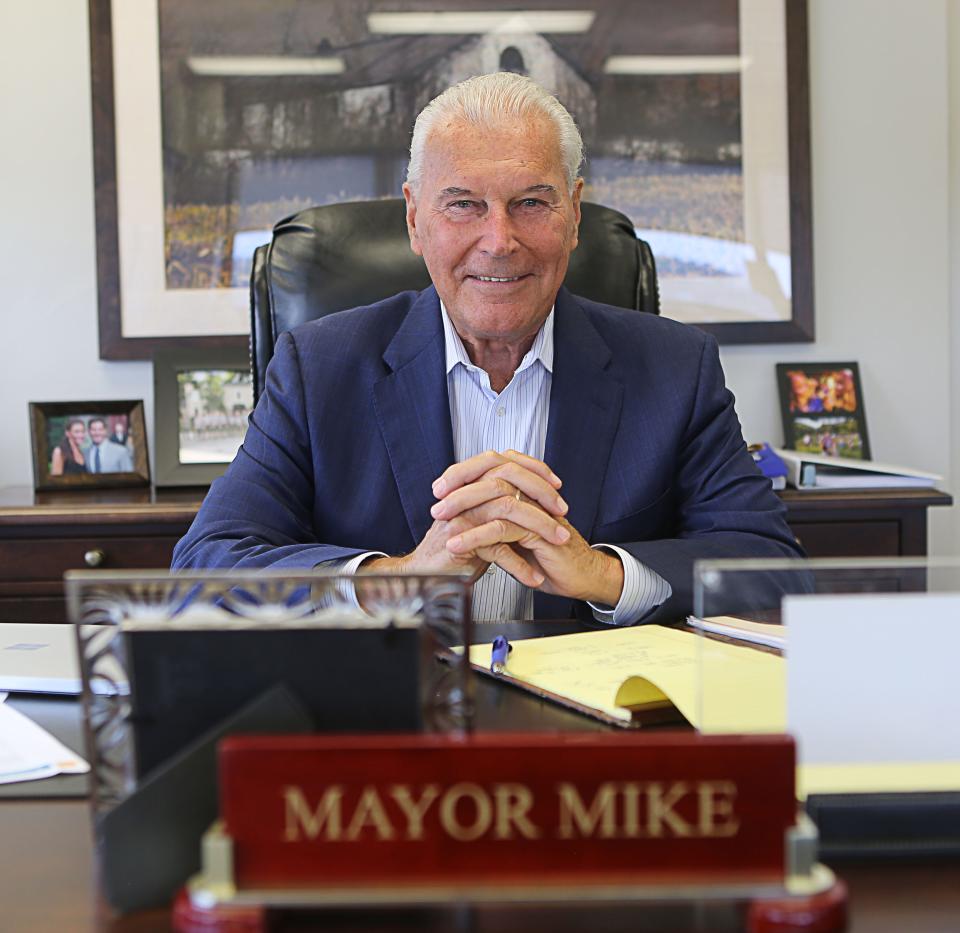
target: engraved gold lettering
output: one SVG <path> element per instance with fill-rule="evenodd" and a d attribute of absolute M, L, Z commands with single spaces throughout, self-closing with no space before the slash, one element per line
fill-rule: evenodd
<path fill-rule="evenodd" d="M 527 786 L 517 783 L 494 784 L 493 792 L 495 804 L 496 816 L 494 835 L 496 839 L 509 839 L 514 837 L 513 829 L 526 838 L 535 840 L 540 835 L 538 829 L 530 820 L 527 815 L 534 802 L 533 794 Z"/>
<path fill-rule="evenodd" d="M 467 781 L 451 786 L 445 793 L 440 804 L 440 820 L 444 829 L 451 837 L 460 841 L 473 841 L 480 837 L 489 829 L 493 817 L 492 808 L 489 797 L 482 787 Z M 466 797 L 473 801 L 474 815 L 473 823 L 468 824 L 461 823 L 457 815 L 457 804 Z"/>
<path fill-rule="evenodd" d="M 598 789 L 587 811 L 575 785 L 564 782 L 557 786 L 559 797 L 559 824 L 557 835 L 561 838 L 574 838 L 574 823 L 580 836 L 591 837 L 599 823 L 601 838 L 613 838 L 616 834 L 616 816 L 615 812 L 616 792 L 615 785 L 611 782 L 605 782 Z"/>
<path fill-rule="evenodd" d="M 407 822 L 406 839 L 411 840 L 419 840 L 424 837 L 423 824 L 423 818 L 431 805 L 439 795 L 439 787 L 433 783 L 424 787 L 419 800 L 414 800 L 410 788 L 404 785 L 395 785 L 390 788 L 390 794 L 402 811 Z"/>
<path fill-rule="evenodd" d="M 647 799 L 647 830 L 650 835 L 656 837 L 662 836 L 664 825 L 668 826 L 674 835 L 680 837 L 693 835 L 693 827 L 672 809 L 677 803 L 691 788 L 684 782 L 674 782 L 665 792 L 663 784 L 653 782 L 647 785 L 646 795 Z"/>
<path fill-rule="evenodd" d="M 641 834 L 639 816 L 639 797 L 643 785 L 629 781 L 622 786 L 623 806 L 623 820 L 621 835 L 626 838 L 638 838 Z"/>
<path fill-rule="evenodd" d="M 387 840 L 394 838 L 394 831 L 375 786 L 370 785 L 365 787 L 358 802 L 346 833 L 346 840 L 351 841 L 357 840 L 365 827 L 370 826 L 374 828 L 378 839 Z"/>
<path fill-rule="evenodd" d="M 311 810 L 300 787 L 294 786 L 286 786 L 283 792 L 285 803 L 285 827 L 284 840 L 290 842 L 299 841 L 302 835 L 309 840 L 314 839 L 325 829 L 325 840 L 336 841 L 340 839 L 342 827 L 341 805 L 344 789 L 339 785 L 332 785 L 325 790 L 315 809 Z"/>
<path fill-rule="evenodd" d="M 741 823 L 734 812 L 734 803 L 737 793 L 737 785 L 731 781 L 704 781 L 698 785 L 699 809 L 699 826 L 700 834 L 706 837 L 725 837 L 737 835 Z"/>

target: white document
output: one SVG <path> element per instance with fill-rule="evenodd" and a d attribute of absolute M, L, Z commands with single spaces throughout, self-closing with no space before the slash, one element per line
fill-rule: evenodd
<path fill-rule="evenodd" d="M 701 618 L 690 614 L 686 620 L 691 627 L 741 641 L 785 650 L 787 645 L 786 628 L 782 625 L 756 622 L 731 616 L 716 616 Z"/>
<path fill-rule="evenodd" d="M 846 489 L 865 488 L 932 488 L 943 479 L 939 475 L 896 465 L 867 460 L 859 460 L 804 453 L 793 450 L 776 449 L 775 453 L 782 458 L 788 469 L 787 483 L 799 489 L 826 488 Z"/>
<path fill-rule="evenodd" d="M 960 761 L 960 702 L 956 670 L 960 649 L 960 594 L 891 593 L 885 594 L 813 595 L 786 596 L 783 601 L 783 619 L 790 636 L 787 660 L 787 714 L 789 730 L 797 737 L 802 764 Z"/>
<path fill-rule="evenodd" d="M 0 784 L 40 779 L 63 773 L 79 774 L 89 771 L 89 764 L 30 719 L 5 703 L 6 694 L 0 694 Z"/>
<path fill-rule="evenodd" d="M 82 690 L 75 629 L 71 623 L 4 623 L 0 628 L 0 691 L 60 694 L 79 694 Z M 102 660 L 99 669 L 102 675 L 95 679 L 92 685 L 94 692 L 105 694 L 128 693 L 129 689 L 123 672 L 114 658 L 108 656 Z M 112 630 L 99 626 L 108 635 L 112 634 Z"/>

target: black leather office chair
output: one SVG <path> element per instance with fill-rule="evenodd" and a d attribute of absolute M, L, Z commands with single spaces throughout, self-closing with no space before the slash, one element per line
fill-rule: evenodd
<path fill-rule="evenodd" d="M 372 303 L 405 290 L 425 288 L 431 283 L 422 259 L 410 250 L 402 198 L 342 203 L 306 209 L 275 224 L 272 241 L 255 251 L 251 279 L 251 365 L 255 401 L 263 389 L 266 369 L 280 334 L 302 323 L 342 310 Z M 597 204 L 583 203 L 578 248 L 572 253 L 565 284 L 574 293 L 599 302 L 659 314 L 659 298 L 654 260 L 648 244 L 638 239 L 626 215 Z"/>

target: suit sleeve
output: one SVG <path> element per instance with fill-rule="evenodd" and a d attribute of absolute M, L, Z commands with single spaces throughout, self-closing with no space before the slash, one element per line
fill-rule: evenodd
<path fill-rule="evenodd" d="M 192 526 L 174 550 L 172 569 L 267 568 L 298 570 L 310 569 L 325 561 L 352 557 L 358 550 L 317 542 L 313 520 L 315 485 L 309 423 L 307 419 L 299 359 L 293 338 L 287 333 L 280 336 L 267 373 L 265 390 L 250 419 L 243 445 L 224 476 L 214 481 Z"/>
<path fill-rule="evenodd" d="M 747 450 L 735 411 L 733 394 L 726 388 L 715 339 L 705 334 L 694 401 L 679 451 L 674 486 L 676 495 L 675 534 L 673 538 L 617 544 L 670 583 L 672 594 L 645 622 L 685 615 L 693 611 L 693 565 L 699 559 L 738 557 L 804 557 L 785 520 L 785 508 L 772 489 L 769 480 L 760 473 Z"/>

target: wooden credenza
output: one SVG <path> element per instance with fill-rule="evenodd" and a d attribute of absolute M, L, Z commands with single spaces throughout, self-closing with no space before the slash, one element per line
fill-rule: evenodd
<path fill-rule="evenodd" d="M 167 491 L 133 490 L 73 491 L 35 494 L 29 487 L 0 488 L 0 621 L 39 622 L 60 622 L 67 621 L 62 579 L 66 570 L 96 568 L 119 570 L 169 567 L 174 545 L 189 527 L 201 503 L 205 489 Z"/>
<path fill-rule="evenodd" d="M 927 511 L 930 506 L 951 506 L 953 501 L 950 495 L 934 489 L 818 491 L 802 491 L 787 489 L 779 493 L 788 510 L 787 519 L 795 535 L 811 557 L 861 557 L 926 556 L 928 549 L 928 530 Z"/>
<path fill-rule="evenodd" d="M 116 570 L 168 568 L 175 543 L 186 532 L 202 501 L 205 489 L 81 491 L 36 494 L 27 487 L 0 488 L 0 621 L 51 622 L 67 621 L 61 578 L 66 570 L 99 567 Z M 811 557 L 884 556 L 924 556 L 927 552 L 927 508 L 953 504 L 950 495 L 934 490 L 874 490 L 850 492 L 802 492 L 787 490 L 780 494 L 787 506 L 789 524 Z"/>

